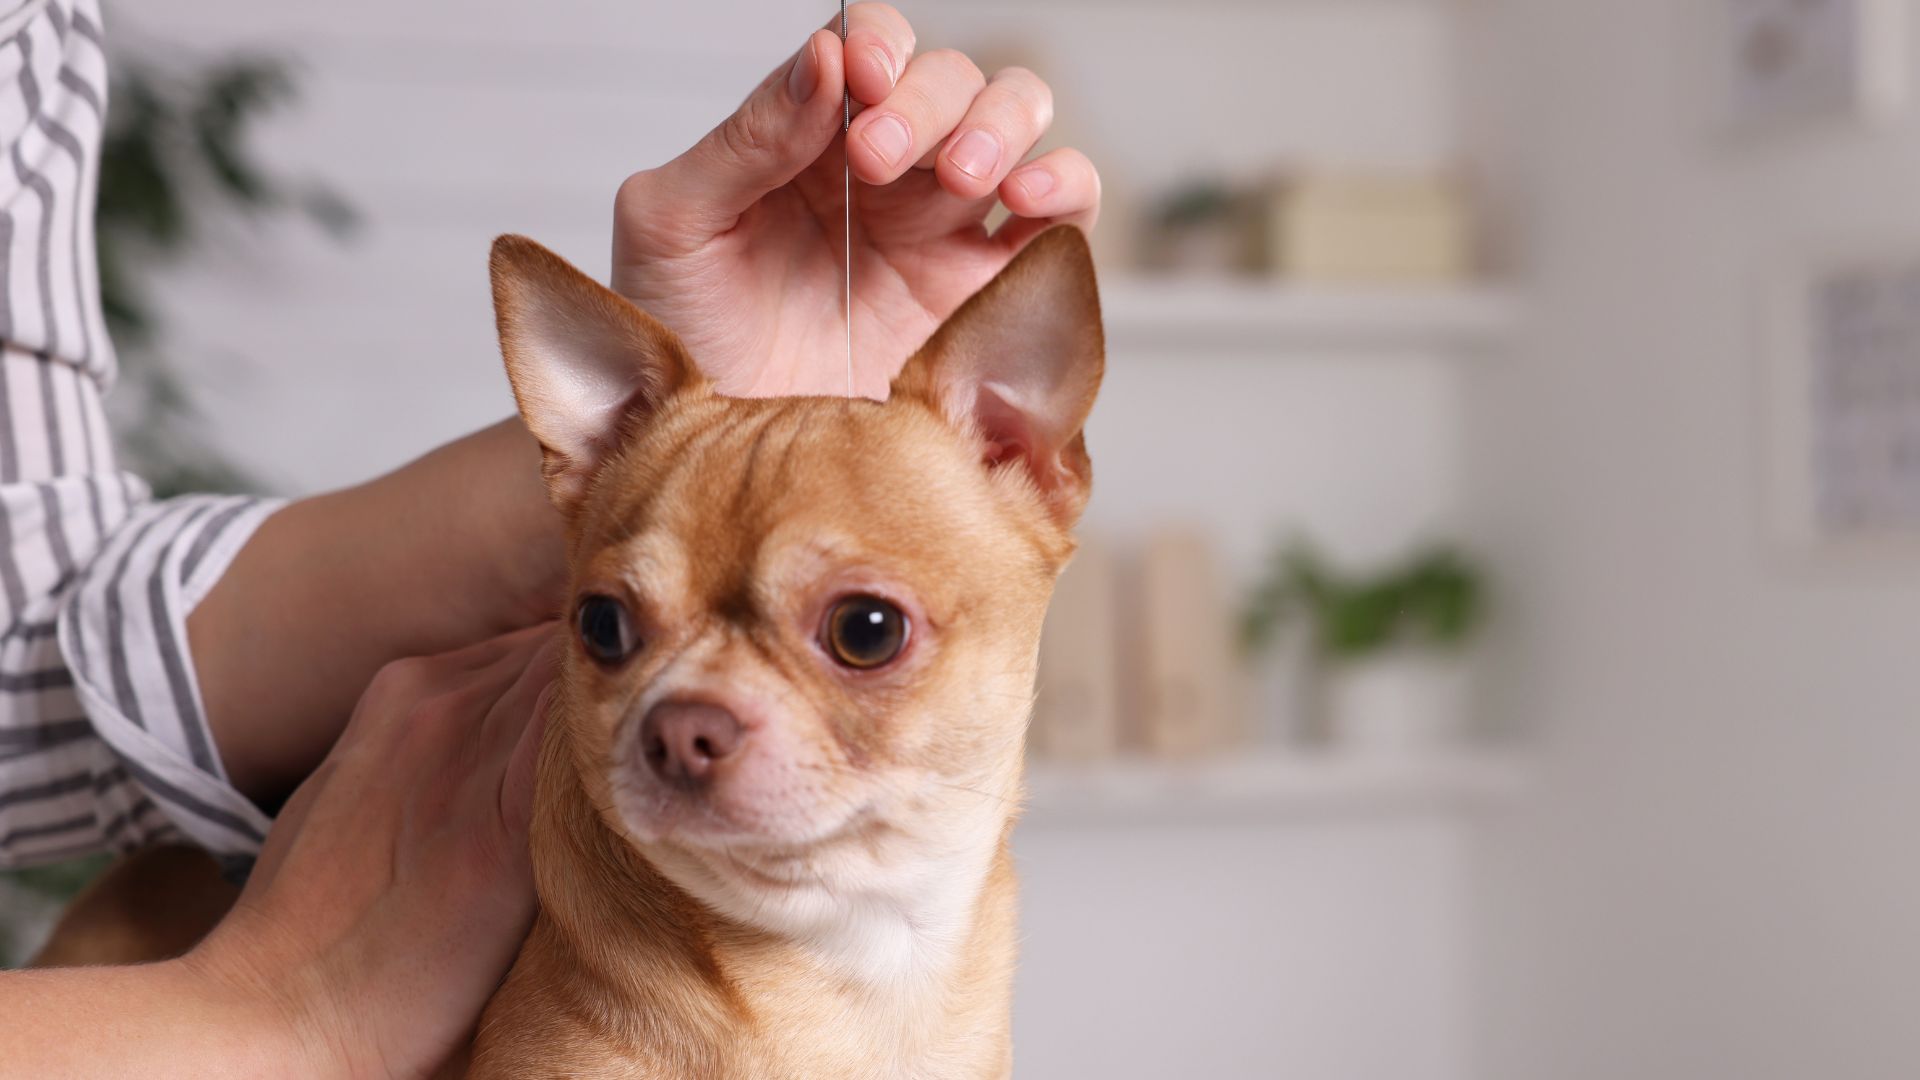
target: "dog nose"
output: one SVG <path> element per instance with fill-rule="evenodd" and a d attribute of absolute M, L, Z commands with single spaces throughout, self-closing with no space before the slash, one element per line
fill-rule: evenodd
<path fill-rule="evenodd" d="M 737 749 L 742 737 L 741 725 L 731 712 L 720 706 L 697 702 L 663 701 L 652 707 L 643 719 L 641 731 L 642 751 L 650 767 L 661 779 L 683 787 L 704 787 L 717 765 Z"/>

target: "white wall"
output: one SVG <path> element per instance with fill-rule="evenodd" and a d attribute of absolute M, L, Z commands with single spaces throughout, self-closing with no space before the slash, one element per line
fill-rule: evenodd
<path fill-rule="evenodd" d="M 1489 160 L 1534 327 L 1511 368 L 1484 372 L 1472 391 L 1476 506 L 1503 582 L 1504 716 L 1539 739 L 1537 803 L 1495 834 L 1482 862 L 1486 1010 L 1479 1073 L 1490 1080 L 1880 1079 L 1920 1074 L 1920 862 L 1912 856 L 1920 771 L 1920 563 L 1819 568 L 1771 549 L 1762 525 L 1759 310 L 1766 280 L 1798 247 L 1863 237 L 1920 244 L 1920 116 L 1879 132 L 1832 130 L 1739 145 L 1705 129 L 1694 80 L 1711 44 L 1691 35 L 1697 0 L 1491 0 L 1468 7 L 1475 102 L 1469 121 Z"/>
<path fill-rule="evenodd" d="M 1173 827 L 1057 827 L 1041 817 L 1023 824 L 1016 845 L 1022 879 L 1022 940 L 1014 1034 L 1019 1076 L 1045 1080 L 1172 1080 L 1176 1078 L 1343 1080 L 1469 1080 L 1466 1054 L 1473 1011 L 1464 925 L 1470 896 L 1465 821 L 1447 815 L 1347 812 L 1330 817 L 1273 818 Z"/>

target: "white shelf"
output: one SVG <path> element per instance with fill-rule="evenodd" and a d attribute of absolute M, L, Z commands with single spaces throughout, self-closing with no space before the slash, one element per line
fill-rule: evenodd
<path fill-rule="evenodd" d="M 1395 756 L 1280 750 L 1245 750 L 1219 759 L 1179 762 L 1132 758 L 1082 764 L 1035 762 L 1028 771 L 1029 800 L 1022 824 L 1030 827 L 1216 823 L 1383 814 L 1459 814 L 1495 810 L 1511 802 L 1526 788 L 1527 764 L 1517 752 L 1491 748 L 1471 748 L 1430 755 Z"/>
<path fill-rule="evenodd" d="M 1103 281 L 1101 293 L 1110 350 L 1198 351 L 1255 353 L 1327 348 L 1372 349 L 1486 350 L 1504 343 L 1518 322 L 1518 307 L 1509 291 L 1494 286 L 1337 288 L 1296 286 L 1235 279 L 1154 278 L 1124 276 Z"/>

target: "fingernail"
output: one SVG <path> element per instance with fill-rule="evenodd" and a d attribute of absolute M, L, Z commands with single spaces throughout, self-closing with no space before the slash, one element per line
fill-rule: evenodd
<path fill-rule="evenodd" d="M 898 81 L 898 75 L 895 69 L 892 55 L 884 46 L 877 43 L 869 47 L 869 52 L 874 55 L 886 76 L 889 89 Z"/>
<path fill-rule="evenodd" d="M 862 137 L 871 149 L 889 166 L 897 166 L 911 148 L 912 138 L 911 133 L 905 122 L 896 116 L 889 114 L 880 117 L 867 125 Z"/>
<path fill-rule="evenodd" d="M 813 95 L 816 89 L 818 64 L 815 54 L 815 44 L 811 37 L 797 56 L 791 70 L 788 84 L 790 97 L 797 104 L 805 104 Z"/>
<path fill-rule="evenodd" d="M 955 167 L 974 179 L 986 179 L 996 170 L 1001 154 L 999 139 L 985 129 L 974 129 L 956 141 L 949 152 L 949 157 Z"/>
<path fill-rule="evenodd" d="M 1014 179 L 1028 198 L 1038 200 L 1050 193 L 1056 185 L 1056 179 L 1044 168 L 1036 167 L 1014 174 Z"/>

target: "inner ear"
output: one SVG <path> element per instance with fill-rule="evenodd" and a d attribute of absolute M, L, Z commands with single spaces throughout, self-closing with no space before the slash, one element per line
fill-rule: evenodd
<path fill-rule="evenodd" d="M 677 336 L 663 325 L 536 242 L 520 236 L 502 236 L 494 243 L 491 261 L 492 283 L 502 352 L 521 415 L 543 449 L 543 469 L 551 500 L 571 518 L 596 471 L 668 397 L 699 382 L 698 372 Z"/>
<path fill-rule="evenodd" d="M 1058 226 L 1032 241 L 1006 268 L 948 319 L 895 380 L 892 393 L 916 397 L 935 405 L 957 428 L 978 438 L 982 462 L 990 468 L 1019 461 L 1061 525 L 1070 527 L 1083 509 L 1092 480 L 1082 432 L 1104 372 L 1104 337 L 1094 266 L 1084 235 L 1074 226 Z"/>
<path fill-rule="evenodd" d="M 982 438 L 982 462 L 991 468 L 1010 461 L 1031 459 L 1036 445 L 1034 434 L 1030 429 L 1028 416 L 1021 410 L 1007 402 L 988 385 L 978 389 L 973 415 L 970 419 Z"/>

